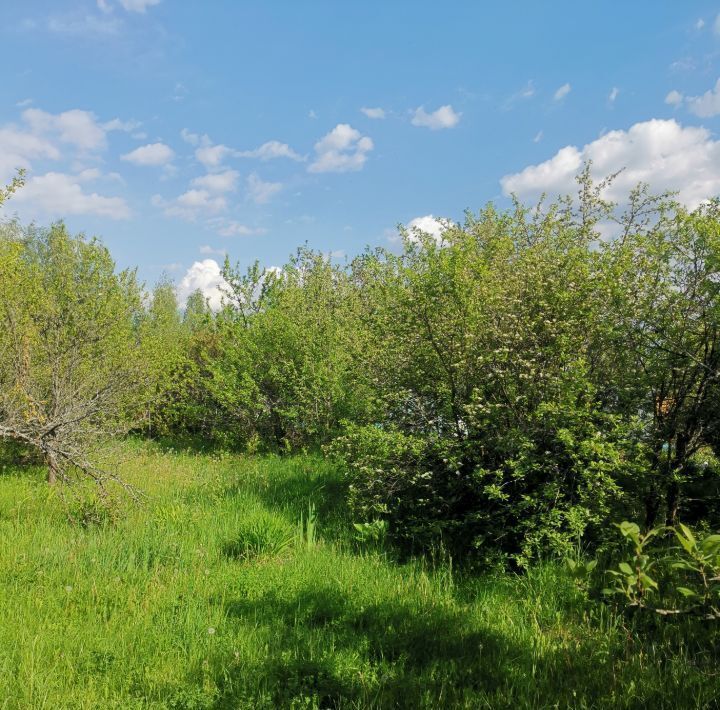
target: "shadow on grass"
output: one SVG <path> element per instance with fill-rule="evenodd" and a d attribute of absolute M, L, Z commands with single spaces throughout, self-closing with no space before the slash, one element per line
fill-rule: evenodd
<path fill-rule="evenodd" d="M 347 484 L 334 466 L 319 456 L 298 456 L 290 458 L 274 457 L 259 458 L 257 468 L 251 476 L 242 478 L 225 489 L 225 496 L 244 496 L 250 490 L 267 509 L 284 511 L 291 519 L 299 520 L 301 516 L 307 516 L 310 504 L 314 506 L 322 536 L 329 540 L 349 527 L 346 502 Z"/>
<path fill-rule="evenodd" d="M 709 683 L 716 670 L 711 663 L 699 676 L 698 669 L 671 667 L 659 659 L 648 664 L 648 647 L 584 635 L 568 643 L 557 634 L 565 634 L 573 626 L 569 623 L 537 629 L 536 636 L 501 631 L 472 617 L 467 607 L 412 599 L 388 598 L 365 601 L 321 579 L 315 589 L 302 588 L 290 594 L 285 590 L 270 591 L 257 600 L 239 599 L 226 604 L 227 619 L 267 629 L 268 639 L 260 664 L 249 671 L 226 658 L 222 664 L 225 670 L 214 679 L 219 692 L 212 707 L 219 710 L 239 707 L 261 688 L 265 707 L 350 708 L 517 708 L 534 707 L 625 708 L 679 708 L 712 707 L 706 700 L 713 697 Z M 531 619 L 520 615 L 509 626 L 532 623 Z"/>
<path fill-rule="evenodd" d="M 257 601 L 239 600 L 226 605 L 227 616 L 271 625 L 273 642 L 264 665 L 254 682 L 267 689 L 276 707 L 290 707 L 304 701 L 307 707 L 438 707 L 437 702 L 454 703 L 469 693 L 495 694 L 523 652 L 495 633 L 471 629 L 461 614 L 439 606 L 423 606 L 385 600 L 363 605 L 342 595 L 339 589 L 321 588 L 313 590 L 303 589 L 290 599 L 273 591 Z M 217 710 L 237 707 L 238 698 L 247 697 L 247 678 L 240 672 L 235 676 L 225 674 L 217 681 L 222 693 L 214 706 Z"/>

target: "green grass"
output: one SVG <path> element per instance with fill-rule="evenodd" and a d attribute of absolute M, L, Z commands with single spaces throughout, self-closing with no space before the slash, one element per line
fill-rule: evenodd
<path fill-rule="evenodd" d="M 635 633 L 624 620 L 602 604 L 587 604 L 568 578 L 553 565 L 539 566 L 526 575 L 460 577 L 446 563 L 396 563 L 388 553 L 358 547 L 342 504 L 342 483 L 330 465 L 317 458 L 245 457 L 175 452 L 135 443 L 124 465 L 124 475 L 149 494 L 140 508 L 127 505 L 115 524 L 70 525 L 57 498 L 45 488 L 40 469 L 6 469 L 0 472 L 0 708 L 444 708 L 566 707 L 649 708 L 714 707 L 720 692 L 718 660 L 710 646 L 663 626 L 651 633 Z M 75 505 L 77 519 L 103 518 Z"/>

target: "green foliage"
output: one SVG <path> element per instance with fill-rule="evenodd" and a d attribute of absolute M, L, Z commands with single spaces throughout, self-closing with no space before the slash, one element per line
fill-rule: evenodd
<path fill-rule="evenodd" d="M 580 549 L 598 554 L 613 550 L 610 520 L 641 519 L 645 529 L 680 523 L 711 526 L 720 521 L 720 407 L 720 202 L 711 199 L 690 213 L 667 195 L 653 196 L 644 185 L 632 191 L 622 208 L 602 197 L 613 178 L 595 185 L 588 165 L 578 177 L 578 194 L 529 208 L 516 202 L 504 212 L 491 204 L 457 224 L 448 222 L 440 239 L 417 231 L 402 234 L 402 248 L 368 250 L 343 267 L 304 246 L 280 269 L 223 265 L 225 304 L 214 313 L 198 291 L 181 305 L 171 283 L 160 282 L 150 297 L 141 292 L 130 273 L 117 274 L 107 252 L 96 243 L 72 238 L 61 228 L 0 242 L 0 285 L 21 280 L 27 287 L 7 290 L 0 312 L 10 337 L 0 331 L 0 345 L 16 365 L 0 365 L 0 394 L 17 420 L 45 421 L 57 368 L 46 363 L 74 362 L 66 389 L 94 402 L 92 392 L 113 392 L 92 422 L 96 431 L 109 431 L 121 421 L 148 435 L 234 451 L 288 453 L 325 448 L 346 473 L 350 514 L 359 525 L 385 522 L 388 539 L 409 554 L 443 548 L 457 559 L 527 566 L 541 557 L 569 558 Z M 60 358 L 47 348 L 61 343 Z"/>
<path fill-rule="evenodd" d="M 688 527 L 681 523 L 671 530 L 673 537 L 680 545 L 672 547 L 663 536 L 667 528 L 655 528 L 643 534 L 635 523 L 623 522 L 619 527 L 623 536 L 631 544 L 633 551 L 632 560 L 619 562 L 616 570 L 607 570 L 613 582 L 611 587 L 603 591 L 608 595 L 621 595 L 628 606 L 651 610 L 663 616 L 692 615 L 707 621 L 720 621 L 720 534 L 706 534 L 698 536 Z"/>
<path fill-rule="evenodd" d="M 78 472 L 102 484 L 109 476 L 98 467 L 98 457 L 92 453 L 107 435 L 121 432 L 133 423 L 139 394 L 144 386 L 143 362 L 137 344 L 136 325 L 141 309 L 141 294 L 133 271 L 117 271 L 109 253 L 97 240 L 71 236 L 61 223 L 48 229 L 22 228 L 11 222 L 0 231 L 0 438 L 10 439 L 35 449 L 46 461 L 50 479 L 69 480 Z"/>
<path fill-rule="evenodd" d="M 380 519 L 376 519 L 370 522 L 358 523 L 354 523 L 353 526 L 356 532 L 355 537 L 356 541 L 362 545 L 369 546 L 382 546 L 387 534 L 387 521 Z"/>
<path fill-rule="evenodd" d="M 318 542 L 317 512 L 314 503 L 310 502 L 306 513 L 304 510 L 301 514 L 298 533 L 299 544 L 307 548 L 314 548 Z"/>
<path fill-rule="evenodd" d="M 628 604 L 642 608 L 646 605 L 647 597 L 657 592 L 659 588 L 656 580 L 649 575 L 655 574 L 654 569 L 656 563 L 648 553 L 648 544 L 663 531 L 660 527 L 641 533 L 639 526 L 634 523 L 624 522 L 619 526 L 622 535 L 632 547 L 633 555 L 629 562 L 623 561 L 618 564 L 618 570 L 608 570 L 613 579 L 613 585 L 603 591 L 608 595 L 619 594 L 624 596 Z"/>
<path fill-rule="evenodd" d="M 491 205 L 459 224 L 448 223 L 440 240 L 419 232 L 403 233 L 402 251 L 368 250 L 345 267 L 333 266 L 324 255 L 301 248 L 282 270 L 225 266 L 226 304 L 217 314 L 208 312 L 199 294 L 192 295 L 182 320 L 168 284 L 160 285 L 140 329 L 154 376 L 154 388 L 148 396 L 146 431 L 164 435 L 191 435 L 237 450 L 291 452 L 323 445 L 347 473 L 350 511 L 358 524 L 386 521 L 389 539 L 410 553 L 444 545 L 455 557 L 509 561 L 522 566 L 547 555 L 567 558 L 579 547 L 600 551 L 614 547 L 609 522 L 622 517 L 643 519 L 645 527 L 676 523 L 679 514 L 692 523 L 720 519 L 720 477 L 713 459 L 720 433 L 720 207 L 714 200 L 689 213 L 665 195 L 653 196 L 642 186 L 632 192 L 624 210 L 601 197 L 609 181 L 593 185 L 587 168 L 578 178 L 578 195 L 530 209 L 518 204 L 503 212 Z"/>
<path fill-rule="evenodd" d="M 238 559 L 247 560 L 262 556 L 278 556 L 290 548 L 295 540 L 295 536 L 285 520 L 280 516 L 269 513 L 249 516 L 242 520 L 240 528 L 233 539 L 225 548 L 227 554 Z"/>

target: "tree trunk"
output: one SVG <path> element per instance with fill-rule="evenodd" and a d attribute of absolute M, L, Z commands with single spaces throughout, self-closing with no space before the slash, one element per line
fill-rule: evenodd
<path fill-rule="evenodd" d="M 659 512 L 660 502 L 660 498 L 656 491 L 650 491 L 645 498 L 645 516 L 644 527 L 648 530 L 654 527 Z"/>
<path fill-rule="evenodd" d="M 47 466 L 48 466 L 47 482 L 50 486 L 54 486 L 57 482 L 58 476 L 58 466 L 56 457 L 52 454 L 48 454 L 46 457 Z"/>
<path fill-rule="evenodd" d="M 666 518 L 665 522 L 666 526 L 671 527 L 676 524 L 678 507 L 679 505 L 679 494 L 680 490 L 678 482 L 674 481 L 668 485 L 668 488 L 666 494 Z"/>
<path fill-rule="evenodd" d="M 675 525 L 677 521 L 677 515 L 680 499 L 680 484 L 675 477 L 668 482 L 666 492 L 666 518 L 665 522 L 666 526 L 671 527 Z M 689 436 L 683 432 L 677 436 L 674 456 L 672 462 L 668 466 L 668 472 L 669 476 L 678 475 L 679 472 L 683 471 L 686 463 Z"/>

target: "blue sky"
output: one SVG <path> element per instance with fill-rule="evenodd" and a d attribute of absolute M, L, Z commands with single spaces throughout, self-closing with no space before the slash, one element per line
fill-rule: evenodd
<path fill-rule="evenodd" d="M 166 272 L 187 290 L 198 285 L 211 294 L 223 252 L 241 263 L 281 264 L 304 241 L 340 260 L 370 245 L 391 245 L 396 224 L 418 224 L 432 231 L 435 217 L 461 219 L 465 209 L 478 210 L 490 199 L 504 204 L 511 190 L 530 201 L 545 189 L 552 194 L 572 188 L 572 176 L 584 159 L 593 158 L 598 175 L 625 168 L 615 196 L 642 178 L 659 189 L 677 189 L 690 206 L 720 191 L 720 4 L 700 2 L 549 3 L 385 2 L 126 0 L 31 0 L 5 4 L 0 32 L 5 58 L 0 93 L 0 179 L 7 180 L 16 166 L 28 168 L 28 183 L 4 211 L 43 224 L 62 217 L 73 230 L 102 236 L 121 266 L 135 265 L 150 285 Z"/>

